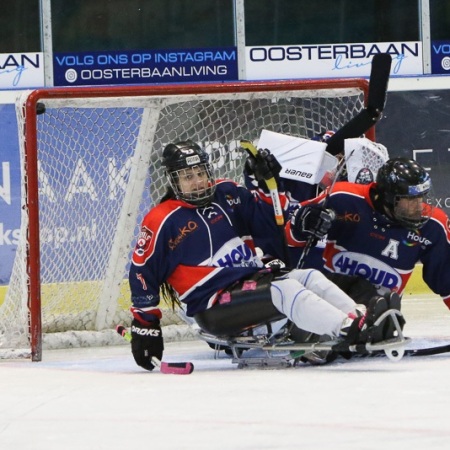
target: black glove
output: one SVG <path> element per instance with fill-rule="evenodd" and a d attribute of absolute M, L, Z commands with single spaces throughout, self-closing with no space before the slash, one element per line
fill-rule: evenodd
<path fill-rule="evenodd" d="M 158 320 L 144 324 L 135 319 L 133 319 L 131 327 L 131 332 L 132 338 L 131 342 L 132 354 L 137 364 L 145 369 L 150 371 L 154 369 L 155 365 L 151 363 L 151 358 L 155 357 L 161 360 L 164 348 L 163 341 L 162 331 Z"/>
<path fill-rule="evenodd" d="M 255 179 L 259 182 L 267 180 L 273 177 L 277 179 L 282 168 L 280 164 L 273 154 L 267 149 L 258 149 L 257 155 L 248 157 L 245 164 L 245 169 L 249 175 L 254 175 Z"/>
<path fill-rule="evenodd" d="M 294 238 L 298 240 L 302 240 L 309 237 L 319 240 L 327 234 L 332 224 L 332 222 L 335 218 L 335 214 L 333 210 L 324 208 L 318 205 L 307 205 L 298 209 L 297 209 L 291 218 L 291 228 Z"/>

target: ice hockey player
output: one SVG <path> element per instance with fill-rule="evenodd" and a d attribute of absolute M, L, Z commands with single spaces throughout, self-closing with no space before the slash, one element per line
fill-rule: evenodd
<path fill-rule="evenodd" d="M 289 201 L 289 214 L 293 213 L 302 202 L 314 198 L 331 185 L 335 178 L 339 181 L 350 181 L 360 184 L 368 184 L 374 181 L 379 168 L 390 158 L 385 146 L 366 139 L 353 140 L 347 152 L 346 147 L 342 152 L 335 155 L 340 163 L 335 173 L 327 173 L 319 184 L 312 185 L 302 181 L 278 177 L 277 182 L 280 190 L 284 192 Z M 254 161 L 252 157 L 248 157 L 244 169 L 245 186 L 257 193 L 263 199 L 271 199 L 263 180 L 258 182 L 255 178 L 253 169 Z M 304 260 L 302 266 L 321 269 L 323 265 L 322 255 L 325 244 L 324 239 L 316 242 L 316 246 L 311 246 L 307 254 L 303 255 Z M 334 135 L 334 131 L 326 131 L 312 138 L 311 140 L 326 143 Z M 344 158 L 346 154 L 352 155 L 348 158 Z M 256 241 L 257 247 L 260 242 Z"/>
<path fill-rule="evenodd" d="M 333 212 L 334 220 L 329 230 L 323 257 L 324 265 L 322 270 L 366 279 L 381 293 L 392 291 L 402 294 L 417 262 L 423 262 L 423 279 L 433 292 L 442 296 L 446 305 L 450 308 L 450 225 L 448 217 L 440 208 L 432 206 L 430 175 L 416 161 L 405 158 L 391 158 L 380 168 L 375 182 L 365 185 L 343 182 L 336 183 L 331 192 L 325 192 L 311 201 L 304 202 L 290 219 L 289 243 L 298 250 L 308 238 L 308 230 L 301 231 L 303 223 L 308 216 L 320 218 L 321 211 Z M 292 258 L 298 260 L 298 254 Z"/>
<path fill-rule="evenodd" d="M 207 324 L 209 310 L 220 319 L 208 325 L 211 331 L 224 332 L 266 321 L 281 313 L 302 329 L 321 335 L 325 334 L 349 344 L 364 344 L 370 335 L 377 342 L 386 338 L 373 324 L 376 318 L 390 307 L 384 297 L 375 297 L 364 313 L 359 311 L 354 301 L 316 270 L 295 270 L 285 273 L 265 269 L 262 262 L 255 252 L 252 236 L 276 236 L 279 231 L 275 222 L 272 207 L 243 187 L 230 180 L 216 180 L 206 152 L 192 140 L 168 144 L 163 151 L 162 162 L 167 174 L 169 189 L 162 202 L 150 210 L 143 220 L 132 258 L 129 276 L 132 305 L 132 353 L 137 364 L 148 370 L 153 370 L 152 357 L 161 359 L 164 347 L 160 324 L 161 312 L 159 308 L 160 290 L 174 296 L 186 305 L 187 316 L 200 317 Z M 269 151 L 259 155 L 257 172 L 263 176 L 278 167 Z M 223 316 L 223 324 L 218 313 L 234 303 L 248 302 L 246 313 L 233 318 Z M 264 251 L 278 257 L 282 255 L 281 239 L 266 240 L 268 247 Z M 304 231 L 308 229 L 307 219 L 301 222 Z M 296 234 L 297 223 L 293 222 L 290 229 Z M 326 232 L 326 224 L 321 228 Z"/>

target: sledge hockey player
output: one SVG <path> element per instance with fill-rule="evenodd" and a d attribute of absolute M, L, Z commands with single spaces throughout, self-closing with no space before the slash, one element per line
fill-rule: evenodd
<path fill-rule="evenodd" d="M 379 296 L 374 297 L 365 311 L 360 311 L 353 300 L 316 270 L 294 270 L 284 273 L 265 268 L 255 251 L 253 237 L 272 236 L 263 250 L 277 258 L 283 254 L 281 239 L 274 238 L 279 231 L 275 222 L 272 207 L 243 187 L 230 180 L 215 180 L 207 153 L 191 140 L 168 144 L 163 151 L 162 163 L 166 171 L 169 187 L 164 199 L 145 216 L 132 258 L 129 276 L 132 305 L 131 348 L 136 363 L 148 371 L 153 369 L 152 356 L 161 359 L 164 348 L 160 324 L 161 312 L 159 308 L 160 288 L 174 300 L 184 302 L 188 316 L 196 318 L 212 332 L 224 333 L 271 320 L 276 314 L 285 316 L 301 329 L 334 338 L 342 345 L 364 344 L 386 340 L 383 324 L 375 328 L 374 321 L 390 307 L 386 299 Z M 264 177 L 278 168 L 271 154 L 267 152 L 263 156 L 259 152 L 257 172 Z M 231 316 L 226 313 L 234 303 L 244 305 L 245 314 Z M 301 223 L 301 233 L 308 230 L 307 218 L 301 222 L 289 224 L 289 230 L 295 234 L 297 226 Z M 311 230 L 317 234 L 326 234 L 328 224 L 321 221 L 321 229 Z"/>
<path fill-rule="evenodd" d="M 288 226 L 290 230 L 288 240 L 294 253 L 291 257 L 298 261 L 299 251 L 308 239 L 308 230 L 302 231 L 302 223 L 315 217 L 320 222 L 322 216 L 332 215 L 333 220 L 326 239 L 326 245 L 323 254 L 323 270 L 338 274 L 348 275 L 347 279 L 360 278 L 367 280 L 379 294 L 392 291 L 402 294 L 417 262 L 423 263 L 423 279 L 433 292 L 442 296 L 446 305 L 450 308 L 450 224 L 447 216 L 440 208 L 432 206 L 430 177 L 426 170 L 415 161 L 407 158 L 391 158 L 380 168 L 375 182 L 365 185 L 343 182 L 336 183 L 330 192 L 325 192 L 312 200 L 304 202 L 293 215 Z M 348 292 L 338 279 L 334 279 L 340 286 Z M 364 296 L 357 300 L 363 303 Z M 327 223 L 331 217 L 325 217 Z"/>
<path fill-rule="evenodd" d="M 285 178 L 281 176 L 277 177 L 278 188 L 283 191 L 289 201 L 289 215 L 296 211 L 300 203 L 316 197 L 333 183 L 335 178 L 339 181 L 351 181 L 358 184 L 368 184 L 373 182 L 379 169 L 389 158 L 388 152 L 385 146 L 362 137 L 357 139 L 346 140 L 343 151 L 336 155 L 340 168 L 336 168 L 334 173 L 327 173 L 320 184 L 311 184 L 298 180 Z M 256 181 L 254 171 L 255 160 L 250 155 L 246 161 L 244 168 L 244 175 L 245 185 L 266 201 L 271 198 L 263 180 Z M 322 270 L 323 266 L 322 255 L 326 240 L 322 239 L 308 249 L 307 255 L 303 255 L 304 260 L 302 264 L 306 267 Z M 335 133 L 331 131 L 327 131 L 312 138 L 311 141 L 326 143 Z M 292 149 L 289 158 L 297 156 L 296 149 Z M 257 247 L 260 242 L 256 241 Z M 364 285 L 359 288 L 364 289 Z"/>

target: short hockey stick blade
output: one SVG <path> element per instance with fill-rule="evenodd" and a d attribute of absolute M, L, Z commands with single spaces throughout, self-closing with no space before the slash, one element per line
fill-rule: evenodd
<path fill-rule="evenodd" d="M 189 362 L 183 362 L 171 363 L 160 361 L 157 358 L 153 357 L 152 362 L 155 366 L 159 367 L 161 373 L 166 374 L 184 375 L 191 374 L 194 369 L 193 363 Z"/>
<path fill-rule="evenodd" d="M 183 375 L 190 374 L 194 371 L 194 367 L 193 363 L 189 362 L 185 362 L 169 363 L 160 361 L 157 357 L 152 357 L 152 364 L 156 367 L 158 367 L 161 373 L 166 374 L 172 374 Z M 123 325 L 118 325 L 116 328 L 117 333 L 121 335 L 127 342 L 131 342 L 132 338 L 131 334 Z"/>
<path fill-rule="evenodd" d="M 383 53 L 379 53 L 373 56 L 369 85 L 368 99 L 367 106 L 369 110 L 372 110 L 379 115 L 384 109 L 386 101 L 386 97 L 392 60 L 391 54 Z"/>

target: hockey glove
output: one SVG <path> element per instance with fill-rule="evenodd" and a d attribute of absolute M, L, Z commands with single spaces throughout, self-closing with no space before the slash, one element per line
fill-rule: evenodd
<path fill-rule="evenodd" d="M 131 343 L 132 353 L 135 360 L 138 365 L 149 371 L 153 370 L 155 366 L 151 361 L 152 357 L 155 357 L 161 360 L 164 348 L 163 341 L 162 331 L 158 320 L 151 322 L 138 321 L 137 319 L 132 320 L 131 332 L 132 338 Z"/>
<path fill-rule="evenodd" d="M 322 239 L 328 232 L 332 224 L 332 222 L 335 218 L 335 214 L 333 210 L 324 208 L 318 205 L 307 205 L 298 209 L 297 209 L 291 218 L 291 228 L 294 238 L 298 240 L 304 240 L 305 238 L 312 237 L 316 240 Z"/>
<path fill-rule="evenodd" d="M 245 169 L 248 175 L 254 175 L 255 179 L 259 182 L 267 180 L 274 177 L 277 179 L 282 168 L 280 164 L 273 154 L 269 150 L 265 149 L 259 149 L 256 156 L 249 156 L 246 161 L 245 165 Z"/>

